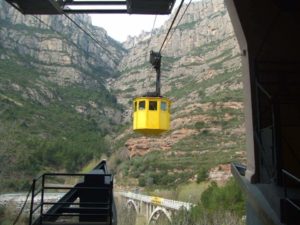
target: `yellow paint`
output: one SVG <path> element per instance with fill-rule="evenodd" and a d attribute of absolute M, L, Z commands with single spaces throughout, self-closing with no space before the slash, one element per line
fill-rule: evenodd
<path fill-rule="evenodd" d="M 161 205 L 161 204 L 163 200 L 163 198 L 157 197 L 151 197 L 151 203 L 152 203 L 156 205 Z"/>
<path fill-rule="evenodd" d="M 133 130 L 140 133 L 145 134 L 159 134 L 166 131 L 170 130 L 170 110 L 171 102 L 168 98 L 160 97 L 139 97 L 134 99 L 133 106 Z M 156 108 L 151 110 L 150 103 L 156 105 Z"/>

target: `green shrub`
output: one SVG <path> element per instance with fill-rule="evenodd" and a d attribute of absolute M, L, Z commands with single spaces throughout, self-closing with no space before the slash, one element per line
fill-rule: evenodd
<path fill-rule="evenodd" d="M 201 202 L 204 208 L 210 211 L 216 212 L 217 211 L 227 211 L 234 212 L 241 216 L 245 214 L 245 202 L 244 197 L 240 188 L 233 178 L 223 187 L 218 187 L 218 186 L 214 181 L 207 190 L 203 192 L 201 199 Z"/>
<path fill-rule="evenodd" d="M 145 187 L 146 185 L 146 178 L 144 176 L 140 176 L 142 177 L 139 177 L 138 182 L 139 182 L 139 186 L 141 187 Z"/>
<path fill-rule="evenodd" d="M 201 121 L 195 123 L 195 128 L 199 130 L 205 127 L 205 122 L 201 122 L 203 121 L 199 122 Z"/>
<path fill-rule="evenodd" d="M 208 171 L 205 169 L 203 168 L 199 170 L 197 174 L 197 181 L 195 182 L 199 183 L 205 181 L 208 177 Z"/>

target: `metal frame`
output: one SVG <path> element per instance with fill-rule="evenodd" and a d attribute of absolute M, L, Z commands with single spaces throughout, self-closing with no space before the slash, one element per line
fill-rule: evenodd
<path fill-rule="evenodd" d="M 34 0 L 5 0 L 18 10 L 24 14 L 50 14 L 79 13 L 79 14 L 83 13 L 94 14 L 94 13 L 101 14 L 123 14 L 127 13 L 132 14 L 170 14 L 173 7 L 175 3 L 175 0 L 122 0 L 115 0 L 117 1 L 109 0 L 77 0 L 39 0 L 38 2 Z M 122 7 L 119 9 L 115 7 Z M 72 8 L 73 7 L 79 7 L 77 8 Z"/>
<path fill-rule="evenodd" d="M 79 222 L 94 223 L 99 223 L 107 225 L 111 225 L 116 222 L 116 214 L 113 199 L 113 176 L 107 172 L 106 164 L 101 163 L 93 170 L 87 174 L 65 173 L 46 173 L 33 180 L 33 186 L 31 196 L 31 200 L 29 220 L 29 225 L 40 225 L 49 222 L 52 224 L 58 223 L 56 221 L 61 217 L 78 218 Z M 47 186 L 47 178 L 57 178 L 59 177 L 82 177 L 83 181 L 79 182 L 74 186 Z M 54 202 L 45 201 L 46 190 L 68 190 L 58 201 Z M 106 177 L 109 177 L 109 182 L 106 183 Z M 76 198 L 80 200 L 80 202 L 75 202 Z M 67 224 L 79 224 L 75 222 Z M 97 172 L 101 169 L 101 173 Z"/>
<path fill-rule="evenodd" d="M 295 185 L 299 187 L 300 185 L 300 179 L 289 172 L 285 170 L 282 170 L 282 174 L 284 193 L 284 197 L 281 201 L 281 206 L 282 204 L 281 211 L 281 221 L 286 224 L 289 225 L 295 225 L 300 223 L 300 201 L 299 196 L 294 196 L 293 196 L 289 194 L 290 188 L 288 187 L 289 183 L 293 183 Z"/>

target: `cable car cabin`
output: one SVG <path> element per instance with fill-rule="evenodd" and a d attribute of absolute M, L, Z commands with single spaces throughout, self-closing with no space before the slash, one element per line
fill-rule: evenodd
<path fill-rule="evenodd" d="M 139 97 L 134 99 L 133 106 L 134 106 L 133 123 L 133 131 L 141 133 L 145 135 L 157 135 L 170 129 L 170 110 L 171 102 L 168 98 L 162 97 Z"/>

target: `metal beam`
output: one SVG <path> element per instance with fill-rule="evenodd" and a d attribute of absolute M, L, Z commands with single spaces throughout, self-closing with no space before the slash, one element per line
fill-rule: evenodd
<path fill-rule="evenodd" d="M 119 9 L 63 9 L 63 12 L 70 14 L 74 13 L 75 14 L 87 13 L 90 14 L 120 14 L 127 13 L 127 10 Z"/>
<path fill-rule="evenodd" d="M 97 6 L 108 5 L 122 5 L 126 6 L 126 1 L 71 1 L 73 2 L 68 2 L 64 5 L 66 6 L 70 6 L 89 5 Z"/>

